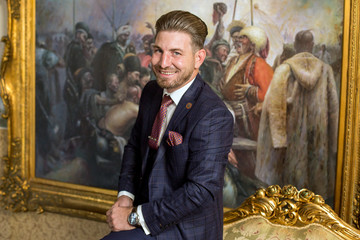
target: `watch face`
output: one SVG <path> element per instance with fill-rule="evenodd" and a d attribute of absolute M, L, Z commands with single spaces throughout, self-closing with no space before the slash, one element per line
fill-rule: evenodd
<path fill-rule="evenodd" d="M 137 225 L 138 221 L 138 216 L 136 212 L 132 212 L 129 216 L 128 220 L 129 224 L 133 226 Z"/>

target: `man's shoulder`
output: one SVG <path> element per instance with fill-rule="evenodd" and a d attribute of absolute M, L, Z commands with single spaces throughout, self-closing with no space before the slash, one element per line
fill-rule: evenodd
<path fill-rule="evenodd" d="M 252 58 L 250 58 L 250 62 L 251 60 L 254 65 L 254 69 L 255 68 L 259 70 L 271 70 L 269 71 L 273 72 L 273 70 L 271 66 L 267 63 L 265 59 L 259 56 L 254 55 L 254 57 Z"/>
<path fill-rule="evenodd" d="M 75 51 L 80 50 L 82 49 L 81 45 L 78 41 L 72 40 L 68 45 L 67 47 L 68 51 Z"/>
<path fill-rule="evenodd" d="M 197 100 L 197 104 L 198 104 L 200 109 L 202 109 L 206 111 L 210 110 L 215 107 L 222 107 L 226 108 L 226 107 L 223 101 L 211 88 L 200 76 L 200 78 L 196 80 L 201 81 L 202 86 L 201 91 Z"/>
<path fill-rule="evenodd" d="M 144 91 L 150 89 L 157 89 L 161 87 L 158 85 L 156 80 L 151 80 L 145 85 L 144 90 Z"/>
<path fill-rule="evenodd" d="M 156 80 L 150 80 L 145 86 L 142 92 L 142 95 L 147 95 L 155 93 L 157 91 L 161 90 L 161 87 L 158 85 Z"/>
<path fill-rule="evenodd" d="M 107 42 L 103 43 L 100 47 L 98 51 L 107 51 L 111 50 L 115 48 L 115 42 Z"/>

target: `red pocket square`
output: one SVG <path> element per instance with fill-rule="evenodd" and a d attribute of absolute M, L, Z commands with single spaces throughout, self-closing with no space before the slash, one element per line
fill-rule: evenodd
<path fill-rule="evenodd" d="M 178 133 L 173 131 L 169 131 L 169 136 L 167 140 L 167 143 L 171 146 L 175 146 L 181 144 L 182 144 L 183 140 L 183 139 L 182 135 Z"/>

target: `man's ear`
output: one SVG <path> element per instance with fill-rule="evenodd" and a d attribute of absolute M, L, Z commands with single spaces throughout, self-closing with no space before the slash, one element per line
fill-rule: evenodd
<path fill-rule="evenodd" d="M 206 52 L 205 49 L 202 49 L 198 50 L 195 54 L 195 67 L 196 69 L 200 68 L 201 64 L 204 62 L 206 56 Z"/>

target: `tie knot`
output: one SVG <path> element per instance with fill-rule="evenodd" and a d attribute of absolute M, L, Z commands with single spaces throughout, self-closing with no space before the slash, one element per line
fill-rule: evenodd
<path fill-rule="evenodd" d="M 164 95 L 164 97 L 163 97 L 161 105 L 167 107 L 173 103 L 173 101 L 169 95 Z"/>

